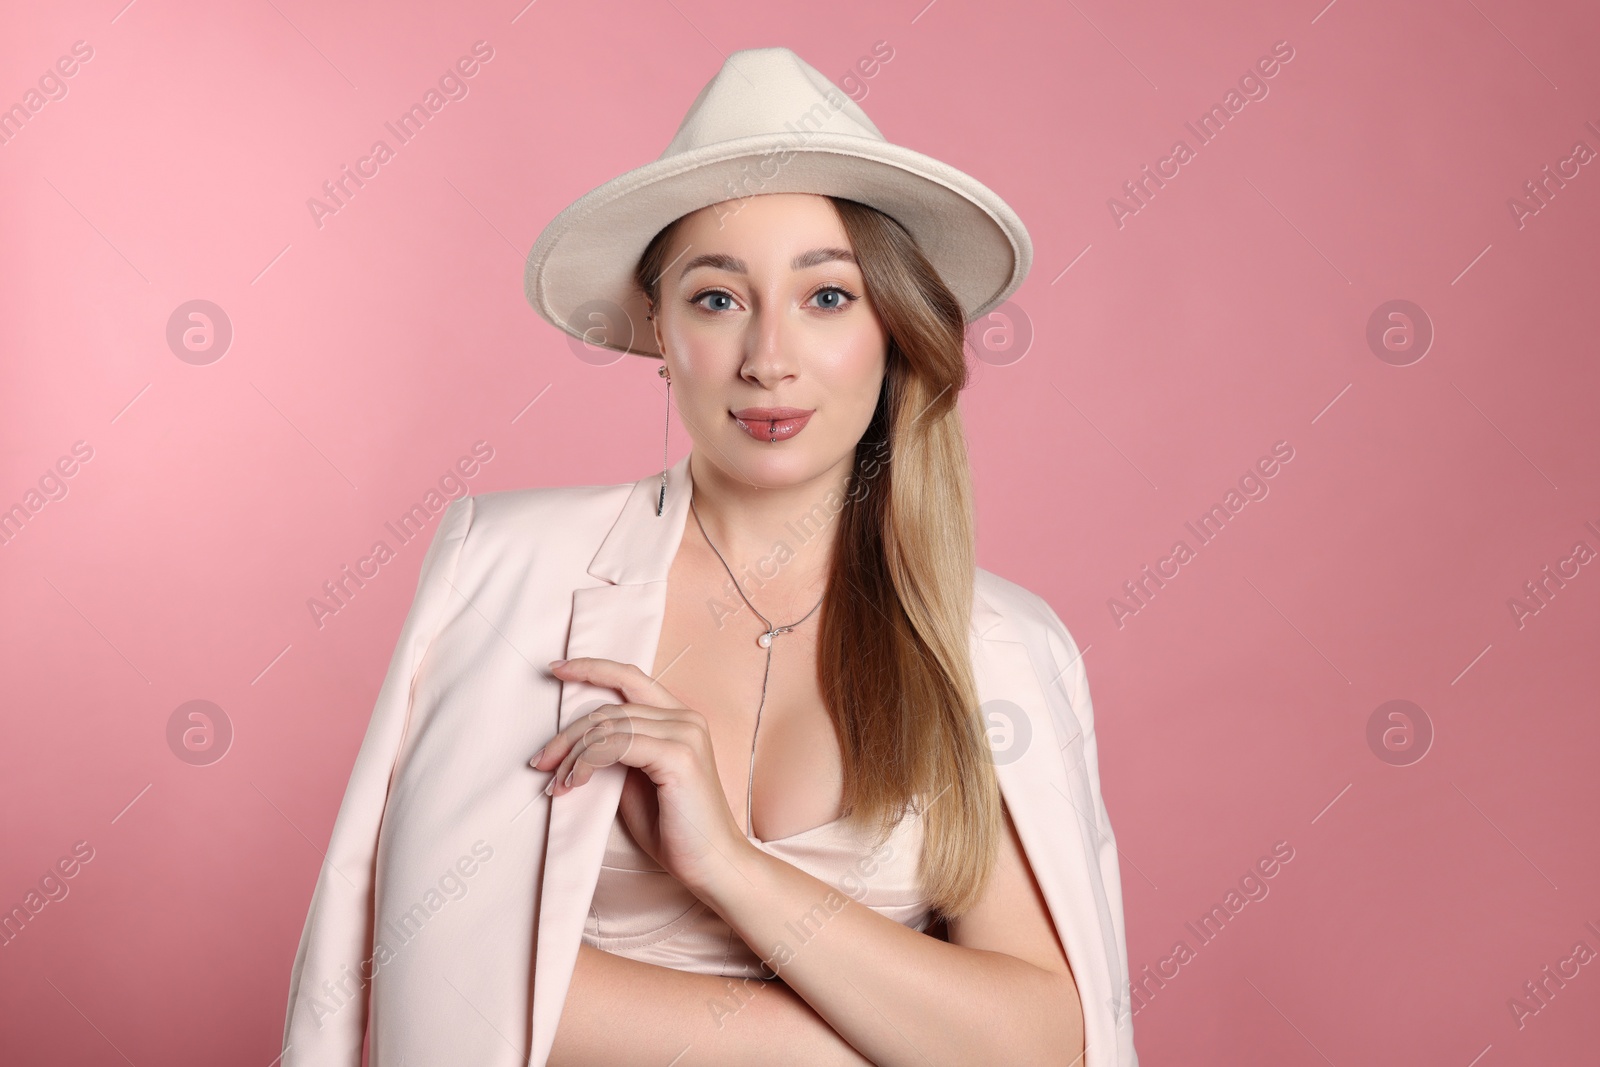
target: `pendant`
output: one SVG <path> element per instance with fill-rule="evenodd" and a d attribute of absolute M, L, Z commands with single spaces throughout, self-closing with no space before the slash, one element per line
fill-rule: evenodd
<path fill-rule="evenodd" d="M 793 628 L 787 626 L 774 629 L 764 633 L 758 636 L 757 641 L 758 645 L 763 648 L 770 648 L 773 638 L 777 635 L 783 633 L 792 632 Z"/>

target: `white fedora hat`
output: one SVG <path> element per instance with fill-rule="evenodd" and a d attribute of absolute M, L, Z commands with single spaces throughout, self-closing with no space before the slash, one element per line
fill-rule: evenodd
<path fill-rule="evenodd" d="M 865 203 L 896 219 L 910 234 L 960 302 L 969 323 L 998 305 L 1022 283 L 1032 263 L 1032 241 L 1018 216 L 998 195 L 965 173 L 928 156 L 887 141 L 858 104 L 787 47 L 735 51 L 694 100 L 673 139 L 658 160 L 622 174 L 577 199 L 549 223 L 530 250 L 525 269 L 525 297 L 544 319 L 566 332 L 600 347 L 659 358 L 644 299 L 634 283 L 633 270 L 652 237 L 677 218 L 710 205 L 766 193 L 800 192 L 834 196 Z"/>

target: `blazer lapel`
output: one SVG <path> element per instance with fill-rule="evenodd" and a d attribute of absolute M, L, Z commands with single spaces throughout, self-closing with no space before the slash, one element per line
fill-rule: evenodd
<path fill-rule="evenodd" d="M 602 657 L 652 670 L 663 621 L 668 572 L 684 531 L 690 489 L 687 454 L 667 471 L 667 501 L 660 517 L 655 512 L 661 484 L 655 475 L 637 481 L 616 523 L 601 544 L 587 573 L 610 584 L 578 588 L 573 594 L 570 630 L 564 658 Z M 547 1061 L 576 962 L 583 927 L 627 770 L 618 763 L 599 770 L 584 788 L 552 798 L 534 952 L 534 984 L 531 1007 L 531 1063 Z M 566 681 L 561 684 L 558 724 L 562 730 L 598 706 L 621 701 L 618 691 L 579 681 Z"/>

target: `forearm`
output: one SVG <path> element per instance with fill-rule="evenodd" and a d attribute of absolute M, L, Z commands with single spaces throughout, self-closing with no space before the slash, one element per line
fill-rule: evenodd
<path fill-rule="evenodd" d="M 1076 991 L 1068 979 L 1010 955 L 951 944 L 915 931 L 849 898 L 826 883 L 768 853 L 752 847 L 725 882 L 701 894 L 757 954 L 834 1029 L 874 1063 L 886 1067 L 924 1067 L 992 1062 L 1040 1064 L 1068 1063 L 1081 1042 L 1079 1017 L 1069 1008 Z"/>
<path fill-rule="evenodd" d="M 652 965 L 609 953 L 582 943 L 547 1067 L 663 1067 L 729 1067 L 753 1063 L 821 1067 L 871 1067 L 871 1061 L 864 1058 L 783 981 L 741 981 Z"/>

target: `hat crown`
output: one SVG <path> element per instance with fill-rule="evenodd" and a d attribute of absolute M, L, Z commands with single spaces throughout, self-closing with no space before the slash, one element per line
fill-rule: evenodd
<path fill-rule="evenodd" d="M 729 56 L 716 76 L 701 89 L 660 160 L 712 144 L 747 137 L 789 133 L 801 144 L 808 135 L 820 132 L 863 137 L 882 142 L 886 139 L 856 102 L 789 48 L 782 47 L 739 50 Z"/>

